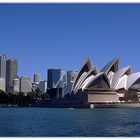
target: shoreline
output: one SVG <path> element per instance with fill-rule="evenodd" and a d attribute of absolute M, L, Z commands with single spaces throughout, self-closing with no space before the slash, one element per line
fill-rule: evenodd
<path fill-rule="evenodd" d="M 81 104 L 76 104 L 72 105 L 68 104 L 67 105 L 61 104 L 58 105 L 54 104 L 49 104 L 43 105 L 35 104 L 22 106 L 14 105 L 0 105 L 0 108 L 19 108 L 26 107 L 29 108 L 27 107 L 35 108 L 33 107 L 46 108 L 72 108 L 70 109 L 78 108 L 82 108 L 80 109 L 84 108 L 88 108 L 92 109 L 97 108 L 140 108 L 140 103 L 127 103 L 119 104 L 121 103 L 117 104 L 110 104 L 112 103 L 108 104 L 98 104 L 96 103 L 94 104 L 85 105 Z"/>

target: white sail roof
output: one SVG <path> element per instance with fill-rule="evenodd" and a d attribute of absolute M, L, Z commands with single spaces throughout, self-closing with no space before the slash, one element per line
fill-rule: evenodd
<path fill-rule="evenodd" d="M 81 82 L 78 84 L 77 90 L 76 88 L 75 92 L 82 88 L 84 82 L 88 80 L 87 79 L 91 76 L 95 76 L 96 75 L 96 71 L 95 73 L 96 69 L 95 68 L 91 68 L 93 69 L 89 71 L 85 76 L 86 77 L 81 78 L 83 79 L 79 81 Z"/>
<path fill-rule="evenodd" d="M 126 86 L 127 78 L 128 76 L 126 74 L 122 76 L 119 80 L 115 86 L 116 91 L 117 90 L 121 89 L 125 89 L 126 91 Z"/>
<path fill-rule="evenodd" d="M 111 71 L 110 71 L 107 76 L 110 82 L 110 86 L 111 85 L 113 77 L 115 73 Z"/>
<path fill-rule="evenodd" d="M 99 73 L 99 71 L 96 66 L 93 65 L 89 57 L 85 62 L 83 66 L 82 66 L 75 79 L 72 87 L 72 91 L 75 93 L 79 88 L 82 83 L 85 79 L 86 77 L 87 79 L 88 74 L 91 72 L 95 75 Z"/>
<path fill-rule="evenodd" d="M 114 59 L 108 63 L 102 68 L 100 72 L 105 72 L 108 76 L 109 71 L 115 72 L 118 71 L 119 67 L 119 59 L 117 58 L 115 59 Z"/>
<path fill-rule="evenodd" d="M 128 76 L 126 87 L 126 89 L 132 88 L 130 87 L 133 86 L 136 82 L 136 81 L 140 79 L 140 72 L 138 72 L 133 74 L 132 74 Z"/>
<path fill-rule="evenodd" d="M 110 88 L 110 84 L 108 79 L 105 73 L 103 72 L 101 73 L 100 73 L 93 77 L 87 82 L 85 87 L 83 88 L 90 88 L 88 87 L 99 88 Z"/>
<path fill-rule="evenodd" d="M 130 75 L 131 73 L 131 67 L 129 66 L 124 68 L 123 68 L 119 70 L 114 74 L 111 85 L 111 88 L 116 88 L 116 86 L 118 83 L 121 77 L 126 74 L 126 75 Z"/>
<path fill-rule="evenodd" d="M 131 73 L 131 68 L 132 67 L 128 66 L 119 70 L 119 59 L 115 59 L 111 61 L 106 65 L 102 68 L 101 72 L 100 73 L 96 66 L 92 64 L 91 60 L 88 58 L 83 65 L 77 75 L 74 81 L 72 88 L 72 92 L 75 94 L 80 89 L 85 90 L 83 89 L 89 88 L 93 88 L 97 89 L 104 88 L 109 88 L 117 90 L 123 89 L 125 90 L 132 89 L 136 89 L 140 90 L 140 72 L 132 74 Z"/>
<path fill-rule="evenodd" d="M 74 92 L 76 86 L 79 86 L 76 84 L 80 82 L 77 81 L 80 79 L 81 80 L 80 78 L 83 73 L 86 72 L 87 73 L 92 69 L 93 65 L 90 59 L 91 58 L 88 58 L 83 65 L 77 75 L 75 79 L 72 87 L 72 91 Z"/>

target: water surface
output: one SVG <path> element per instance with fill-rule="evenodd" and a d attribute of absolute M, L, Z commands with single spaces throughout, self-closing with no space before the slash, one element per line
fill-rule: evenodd
<path fill-rule="evenodd" d="M 140 108 L 115 108 L 93 109 L 76 109 L 72 110 L 67 108 L 0 108 L 0 136 L 41 136 L 45 137 L 74 136 L 98 137 L 109 136 L 140 136 Z"/>

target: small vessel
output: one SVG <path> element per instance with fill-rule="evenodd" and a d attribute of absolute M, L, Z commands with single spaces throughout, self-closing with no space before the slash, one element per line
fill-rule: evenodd
<path fill-rule="evenodd" d="M 74 108 L 69 108 L 69 110 L 74 110 Z"/>

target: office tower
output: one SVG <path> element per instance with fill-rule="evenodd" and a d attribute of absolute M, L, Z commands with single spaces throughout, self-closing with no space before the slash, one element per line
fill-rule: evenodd
<path fill-rule="evenodd" d="M 20 92 L 27 94 L 28 92 L 32 92 L 32 86 L 31 79 L 28 77 L 21 77 L 20 80 Z"/>
<path fill-rule="evenodd" d="M 67 76 L 66 72 L 62 70 L 61 73 L 62 79 L 61 77 L 60 87 L 63 88 L 67 85 Z"/>
<path fill-rule="evenodd" d="M 65 94 L 69 93 L 70 95 L 72 88 L 72 87 L 74 80 L 76 77 L 78 73 L 78 71 L 67 71 L 67 85 L 66 85 L 64 90 Z"/>
<path fill-rule="evenodd" d="M 33 78 L 34 76 L 34 84 L 39 84 L 40 80 L 41 79 L 39 74 L 34 74 Z"/>
<path fill-rule="evenodd" d="M 13 79 L 17 79 L 19 77 L 17 76 L 18 70 L 18 63 L 16 59 L 12 58 L 13 59 L 8 59 L 6 62 L 6 92 L 10 92 L 13 87 Z"/>
<path fill-rule="evenodd" d="M 5 80 L 6 78 L 6 55 L 2 55 L 4 54 L 0 55 L 0 77 L 4 78 Z"/>
<path fill-rule="evenodd" d="M 78 71 L 67 71 L 67 84 L 73 82 L 78 73 Z"/>
<path fill-rule="evenodd" d="M 5 90 L 5 79 L 4 78 L 0 78 L 0 90 L 6 91 Z"/>
<path fill-rule="evenodd" d="M 48 74 L 47 72 L 48 78 L 47 83 L 48 81 L 47 86 L 47 88 L 51 89 L 52 88 L 59 88 L 61 84 L 60 85 L 61 81 L 61 78 L 64 78 L 62 77 L 61 76 L 61 69 L 48 69 Z"/>
<path fill-rule="evenodd" d="M 15 92 L 19 92 L 20 90 L 20 80 L 18 79 L 13 79 L 13 91 Z"/>
<path fill-rule="evenodd" d="M 64 72 L 60 69 L 48 69 L 48 77 L 47 84 L 48 82 L 47 87 L 47 93 L 49 94 L 50 98 L 61 98 L 65 95 L 63 94 L 64 92 L 63 93 L 64 89 L 62 82 L 63 84 L 63 77 L 65 80 L 64 76 Z"/>
<path fill-rule="evenodd" d="M 47 89 L 47 81 L 41 81 L 39 84 L 39 88 L 42 93 L 45 93 Z"/>

